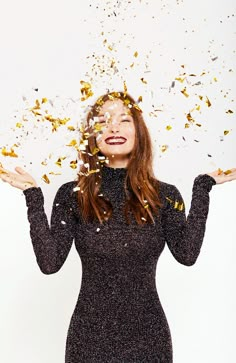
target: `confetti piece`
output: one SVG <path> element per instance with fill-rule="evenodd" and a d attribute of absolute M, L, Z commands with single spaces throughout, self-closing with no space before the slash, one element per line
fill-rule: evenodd
<path fill-rule="evenodd" d="M 85 101 L 86 100 L 90 97 L 94 95 L 93 94 L 91 87 L 92 87 L 90 83 L 88 82 L 86 82 L 82 80 L 80 82 L 82 86 L 82 88 L 80 90 L 82 95 L 81 100 L 81 101 Z"/>
<path fill-rule="evenodd" d="M 50 181 L 46 174 L 45 173 L 42 177 L 42 179 L 45 183 L 50 184 Z"/>
<path fill-rule="evenodd" d="M 15 157 L 19 157 L 18 156 L 15 152 L 13 148 L 10 149 L 10 151 L 7 151 L 6 147 L 3 147 L 1 152 L 3 156 Z"/>
<path fill-rule="evenodd" d="M 207 106 L 210 107 L 211 105 L 211 103 L 209 99 L 207 98 L 209 97 L 206 97 L 206 101 L 205 101 Z"/>
<path fill-rule="evenodd" d="M 233 172 L 229 169 L 229 170 L 224 171 L 224 174 L 227 175 Z"/>
<path fill-rule="evenodd" d="M 168 131 L 172 129 L 172 126 L 168 125 L 166 126 L 166 130 L 168 130 Z"/>
<path fill-rule="evenodd" d="M 70 162 L 70 166 L 72 169 L 76 169 L 77 167 L 77 160 L 73 161 Z"/>
<path fill-rule="evenodd" d="M 186 91 L 186 86 L 182 91 L 181 89 L 181 93 L 184 94 L 185 97 L 189 97 L 189 95 Z"/>
<path fill-rule="evenodd" d="M 135 56 L 137 59 L 138 55 L 138 53 L 137 50 L 134 54 L 134 58 Z"/>
<path fill-rule="evenodd" d="M 60 221 L 62 222 L 60 223 L 65 225 L 67 223 L 64 221 Z"/>
<path fill-rule="evenodd" d="M 226 135 L 231 131 L 226 130 L 224 130 L 224 135 Z"/>
<path fill-rule="evenodd" d="M 21 128 L 23 126 L 22 123 L 16 123 L 16 127 L 19 128 Z"/>
<path fill-rule="evenodd" d="M 195 121 L 192 117 L 190 113 L 189 112 L 186 116 L 187 120 L 191 122 L 195 122 Z"/>
<path fill-rule="evenodd" d="M 141 78 L 142 83 L 147 84 L 147 81 L 143 78 Z"/>
<path fill-rule="evenodd" d="M 233 112 L 233 111 L 229 109 L 229 110 L 226 111 L 227 114 L 232 114 Z"/>
<path fill-rule="evenodd" d="M 161 147 L 161 151 L 164 152 L 168 149 L 168 145 L 162 145 Z"/>
<path fill-rule="evenodd" d="M 186 77 L 182 78 L 181 77 L 177 77 L 174 79 L 182 83 L 183 83 Z"/>

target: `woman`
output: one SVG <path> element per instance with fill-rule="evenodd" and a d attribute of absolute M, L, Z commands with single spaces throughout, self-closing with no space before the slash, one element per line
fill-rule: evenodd
<path fill-rule="evenodd" d="M 166 243 L 174 257 L 180 263 L 190 267 L 195 263 L 200 251 L 204 235 L 209 206 L 209 193 L 213 185 L 236 179 L 236 168 L 226 175 L 217 171 L 199 175 L 194 179 L 191 207 L 186 220 L 184 201 L 179 191 L 175 186 L 158 180 L 154 177 L 152 166 L 151 140 L 140 109 L 131 96 L 122 92 L 112 92 L 99 98 L 89 112 L 80 145 L 85 145 L 78 154 L 84 163 L 78 173 L 78 180 L 65 183 L 58 190 L 53 203 L 50 228 L 43 206 L 43 195 L 35 180 L 21 168 L 16 167 L 17 174 L 1 168 L 1 179 L 22 190 L 26 198 L 32 243 L 39 267 L 44 274 L 56 273 L 63 265 L 71 248 L 73 240 L 81 259 L 83 272 L 80 293 L 71 319 L 67 337 L 65 363 L 94 362 L 119 362 L 130 363 L 136 362 L 169 363 L 173 362 L 172 342 L 168 323 L 157 292 L 155 282 L 155 272 L 158 259 Z"/>

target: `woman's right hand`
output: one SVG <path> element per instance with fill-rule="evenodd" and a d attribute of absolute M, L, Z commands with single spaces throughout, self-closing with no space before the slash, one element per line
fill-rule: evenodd
<path fill-rule="evenodd" d="M 12 186 L 22 190 L 25 190 L 32 187 L 38 187 L 36 182 L 34 178 L 20 167 L 15 167 L 17 174 L 7 170 L 2 167 L 0 162 L 0 179 L 5 182 L 7 182 Z"/>

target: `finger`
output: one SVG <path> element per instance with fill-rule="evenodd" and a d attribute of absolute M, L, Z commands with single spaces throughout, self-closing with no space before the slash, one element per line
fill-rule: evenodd
<path fill-rule="evenodd" d="M 16 168 L 15 166 L 15 169 L 18 173 L 22 175 L 27 174 L 27 172 L 23 169 L 22 168 L 17 166 Z"/>

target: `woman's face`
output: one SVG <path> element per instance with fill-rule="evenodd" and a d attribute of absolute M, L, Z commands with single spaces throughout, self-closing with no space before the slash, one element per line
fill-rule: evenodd
<path fill-rule="evenodd" d="M 133 118 L 130 111 L 128 107 L 124 105 L 120 98 L 115 100 L 109 100 L 105 102 L 101 108 L 97 117 L 97 122 L 101 130 L 96 138 L 97 146 L 100 150 L 102 154 L 108 157 L 110 161 L 110 165 L 116 167 L 126 167 L 128 162 L 130 153 L 133 149 L 135 140 L 135 127 Z"/>

